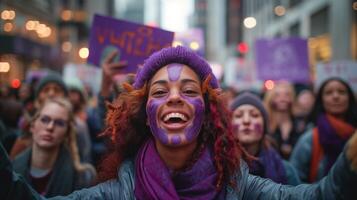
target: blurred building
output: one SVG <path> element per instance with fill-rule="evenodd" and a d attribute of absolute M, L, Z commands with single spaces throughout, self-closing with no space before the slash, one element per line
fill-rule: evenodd
<path fill-rule="evenodd" d="M 105 15 L 112 15 L 114 12 L 114 0 L 97 1 L 81 0 L 5 0 L 0 2 L 0 11 L 1 15 L 0 24 L 0 84 L 9 84 L 14 80 L 24 80 L 27 72 L 45 70 L 49 69 L 57 71 L 61 71 L 65 62 L 80 63 L 84 63 L 88 55 L 87 42 L 89 35 L 89 29 L 93 14 L 97 13 Z"/>
<path fill-rule="evenodd" d="M 250 20 L 242 21 L 245 26 L 242 30 L 242 40 L 248 44 L 251 50 L 247 56 L 252 59 L 254 50 L 254 41 L 258 38 L 270 38 L 298 36 L 308 39 L 310 58 L 310 62 L 313 67 L 318 62 L 324 62 L 334 60 L 344 60 L 357 59 L 357 27 L 357 6 L 355 0 L 261 0 L 241 0 L 243 11 L 243 17 Z"/>

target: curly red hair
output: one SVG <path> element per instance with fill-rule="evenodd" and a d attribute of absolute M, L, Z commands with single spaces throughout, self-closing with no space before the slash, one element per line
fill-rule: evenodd
<path fill-rule="evenodd" d="M 111 153 L 106 156 L 99 167 L 99 173 L 98 177 L 100 182 L 117 177 L 118 168 L 123 160 L 134 157 L 140 147 L 147 138 L 151 136 L 150 128 L 146 124 L 146 114 L 145 109 L 148 93 L 148 89 L 146 85 L 137 90 L 125 83 L 124 88 L 128 91 L 121 94 L 114 103 L 108 105 L 107 123 L 107 127 L 103 134 L 104 135 L 111 138 Z M 212 89 L 209 85 L 210 76 L 202 84 L 202 89 L 204 93 L 205 104 L 206 108 L 205 119 L 198 141 L 205 144 L 213 147 L 215 164 L 218 174 L 217 185 L 217 189 L 221 188 L 227 180 L 231 185 L 234 185 L 230 178 L 239 171 L 240 159 L 247 160 L 250 158 L 242 147 L 234 139 L 231 123 L 231 117 L 230 112 L 226 105 L 224 97 L 220 93 L 218 89 Z"/>

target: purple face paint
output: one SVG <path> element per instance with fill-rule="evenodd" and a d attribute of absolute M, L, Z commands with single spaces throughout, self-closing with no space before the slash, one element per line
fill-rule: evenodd
<path fill-rule="evenodd" d="M 263 134 L 263 129 L 261 124 L 256 123 L 255 125 L 254 123 L 254 129 L 256 133 L 260 135 Z"/>
<path fill-rule="evenodd" d="M 165 103 L 167 98 L 161 98 L 159 99 L 152 99 L 147 103 L 146 110 L 147 115 L 151 131 L 155 138 L 157 138 L 164 144 L 169 144 L 168 134 L 162 129 L 158 127 L 157 114 L 158 108 L 159 106 L 164 104 Z"/>
<path fill-rule="evenodd" d="M 238 124 L 233 124 L 232 127 L 234 133 L 235 131 L 235 133 L 239 131 L 239 129 L 240 125 Z"/>
<path fill-rule="evenodd" d="M 193 120 L 183 131 L 183 133 L 178 133 L 170 136 L 170 134 L 159 126 L 158 108 L 163 105 L 166 104 L 169 98 L 170 94 L 166 96 L 161 98 L 156 98 L 152 99 L 147 103 L 146 110 L 151 131 L 155 138 L 157 138 L 161 143 L 166 144 L 179 145 L 183 142 L 191 142 L 195 140 L 198 136 L 203 123 L 205 109 L 203 99 L 199 97 L 189 97 L 179 94 L 183 101 L 195 108 L 194 109 L 194 113 Z M 167 67 L 167 70 L 170 81 L 174 82 L 179 80 L 180 75 L 184 65 L 178 64 L 172 64 Z M 176 134 L 181 134 L 177 136 Z"/>
<path fill-rule="evenodd" d="M 179 78 L 184 65 L 180 64 L 171 64 L 167 66 L 168 76 L 170 81 L 174 81 L 173 82 L 178 80 Z"/>
<path fill-rule="evenodd" d="M 190 142 L 194 141 L 198 136 L 203 123 L 204 115 L 205 108 L 202 99 L 201 99 L 197 97 L 183 97 L 183 99 L 184 99 L 190 103 L 195 109 L 194 118 L 193 122 L 189 126 L 185 128 L 185 136 L 187 141 Z"/>
<path fill-rule="evenodd" d="M 173 145 L 177 145 L 181 143 L 182 141 L 181 142 L 181 137 L 177 135 L 176 135 L 171 138 L 171 142 Z"/>

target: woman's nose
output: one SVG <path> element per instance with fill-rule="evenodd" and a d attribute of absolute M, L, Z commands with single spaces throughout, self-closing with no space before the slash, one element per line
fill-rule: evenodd
<path fill-rule="evenodd" d="M 168 103 L 173 104 L 182 103 L 182 98 L 178 90 L 174 90 L 170 91 L 170 93 L 168 99 Z"/>
<path fill-rule="evenodd" d="M 243 114 L 243 123 L 245 124 L 249 124 L 250 122 L 250 116 L 247 114 Z"/>

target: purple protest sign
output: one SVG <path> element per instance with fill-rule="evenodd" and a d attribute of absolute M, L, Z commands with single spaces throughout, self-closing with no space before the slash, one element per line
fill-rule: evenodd
<path fill-rule="evenodd" d="M 99 66 L 108 54 L 114 50 L 117 50 L 119 55 L 115 59 L 115 61 L 122 60 L 128 62 L 128 66 L 122 70 L 122 73 L 136 73 L 138 66 L 142 65 L 145 59 L 154 52 L 166 47 L 171 46 L 173 41 L 174 33 L 161 29 L 130 22 L 126 21 L 98 15 L 95 15 L 94 17 L 90 34 L 89 52 L 88 62 L 97 66 Z"/>
<path fill-rule="evenodd" d="M 307 43 L 306 39 L 298 38 L 282 38 L 280 39 L 261 39 L 257 40 L 255 44 L 256 60 L 256 67 L 257 71 L 258 79 L 263 80 L 287 80 L 296 83 L 306 83 L 310 82 L 309 73 L 309 68 L 307 47 Z"/>

